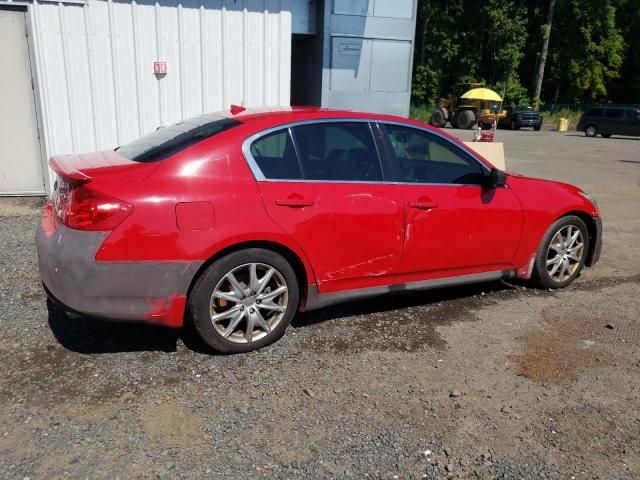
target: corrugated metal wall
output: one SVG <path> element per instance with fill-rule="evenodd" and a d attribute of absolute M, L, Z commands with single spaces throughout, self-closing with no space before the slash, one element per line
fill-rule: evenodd
<path fill-rule="evenodd" d="M 232 102 L 249 106 L 289 105 L 291 56 L 291 14 L 289 0 L 89 0 L 85 3 L 64 3 L 34 2 L 31 6 L 31 27 L 36 60 L 46 155 L 71 153 L 112 148 L 167 124 L 205 112 L 227 109 Z M 153 61 L 167 61 L 168 73 L 163 78 L 153 74 Z"/>

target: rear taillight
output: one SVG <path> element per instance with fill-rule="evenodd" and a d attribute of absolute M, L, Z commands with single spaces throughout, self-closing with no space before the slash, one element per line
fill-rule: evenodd
<path fill-rule="evenodd" d="M 92 189 L 84 183 L 70 180 L 63 177 L 58 177 L 53 196 L 53 208 L 56 216 L 62 224 L 74 229 L 97 231 L 113 230 L 127 217 L 132 213 L 133 208 L 130 204 Z"/>

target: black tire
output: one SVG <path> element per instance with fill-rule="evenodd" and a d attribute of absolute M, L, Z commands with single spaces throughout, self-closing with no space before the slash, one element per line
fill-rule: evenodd
<path fill-rule="evenodd" d="M 590 248 L 588 230 L 584 221 L 578 217 L 573 215 L 569 215 L 559 219 L 550 226 L 544 236 L 537 251 L 532 276 L 532 282 L 541 288 L 554 289 L 563 288 L 570 284 L 580 273 L 585 263 Z M 547 266 L 547 261 L 550 260 L 550 245 L 557 233 L 570 226 L 579 229 L 581 233 L 583 241 L 580 258 L 575 269 L 567 278 L 561 279 L 555 279 L 551 276 Z M 557 251 L 555 256 L 560 256 Z"/>
<path fill-rule="evenodd" d="M 534 131 L 539 131 L 541 130 L 541 126 L 543 125 L 536 125 L 532 128 L 534 128 Z"/>
<path fill-rule="evenodd" d="M 612 134 L 608 133 L 606 134 L 602 133 L 601 136 L 604 138 L 610 138 Z"/>
<path fill-rule="evenodd" d="M 283 336 L 297 310 L 299 302 L 299 285 L 293 269 L 287 260 L 279 254 L 270 250 L 258 248 L 250 248 L 231 253 L 217 260 L 206 269 L 195 283 L 189 298 L 189 304 L 194 328 L 199 337 L 208 345 L 216 351 L 229 354 L 247 352 L 261 348 L 274 342 Z M 227 339 L 214 327 L 210 313 L 212 297 L 214 290 L 227 274 L 233 270 L 252 263 L 261 264 L 273 268 L 279 273 L 287 288 L 287 301 L 285 310 L 275 326 L 271 331 L 265 334 L 266 329 L 258 328 L 254 330 L 261 338 L 245 343 L 240 343 Z M 246 320 L 250 307 L 246 306 L 247 312 L 238 326 L 238 333 L 244 325 L 246 333 Z M 245 307 L 241 302 L 236 305 L 244 311 Z M 221 321 L 220 328 L 226 328 Z M 269 316 L 264 319 L 275 318 Z M 277 311 L 272 313 L 277 316 Z M 276 277 L 275 273 L 271 278 Z M 266 315 L 270 315 L 268 310 Z"/>
<path fill-rule="evenodd" d="M 520 128 L 517 121 L 514 119 L 512 119 L 510 125 L 510 129 L 513 130 L 519 130 Z"/>
<path fill-rule="evenodd" d="M 441 128 L 446 124 L 446 120 L 444 114 L 441 110 L 435 110 L 432 114 L 429 123 L 434 126 Z"/>
<path fill-rule="evenodd" d="M 585 127 L 584 132 L 586 136 L 592 138 L 597 136 L 598 132 L 597 128 L 595 125 L 591 124 L 586 126 Z"/>
<path fill-rule="evenodd" d="M 457 115 L 455 111 L 454 113 L 450 115 L 449 122 L 453 128 L 458 128 L 457 121 Z"/>
<path fill-rule="evenodd" d="M 474 112 L 467 110 L 463 110 L 457 114 L 456 122 L 458 127 L 462 129 L 470 129 L 474 124 L 476 120 Z"/>

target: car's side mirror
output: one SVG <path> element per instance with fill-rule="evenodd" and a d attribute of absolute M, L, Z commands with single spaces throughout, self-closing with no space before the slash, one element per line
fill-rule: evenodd
<path fill-rule="evenodd" d="M 504 186 L 506 183 L 506 173 L 496 168 L 492 168 L 492 169 L 485 178 L 486 178 L 486 185 L 490 188 L 495 188 L 500 186 Z"/>

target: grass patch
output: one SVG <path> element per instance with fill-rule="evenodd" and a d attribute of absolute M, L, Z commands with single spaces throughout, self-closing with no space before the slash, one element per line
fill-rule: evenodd
<path fill-rule="evenodd" d="M 428 123 L 430 119 L 432 113 L 435 107 L 428 105 L 418 106 L 412 105 L 410 108 L 409 118 Z"/>
<path fill-rule="evenodd" d="M 579 110 L 574 110 L 565 108 L 557 111 L 551 112 L 541 112 L 543 116 L 543 123 L 552 125 L 557 126 L 560 118 L 565 118 L 569 119 L 569 129 L 574 129 L 578 123 L 579 119 L 583 112 Z"/>

